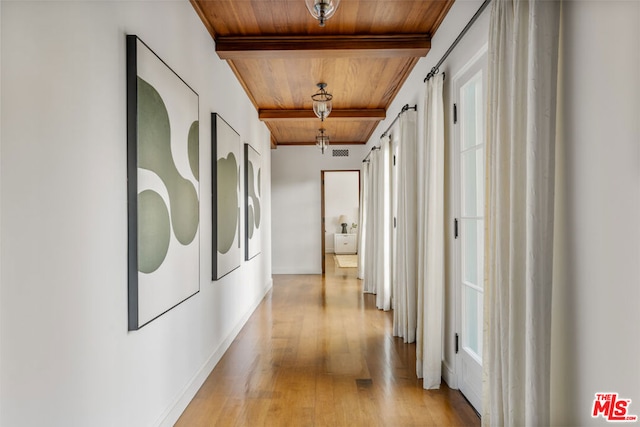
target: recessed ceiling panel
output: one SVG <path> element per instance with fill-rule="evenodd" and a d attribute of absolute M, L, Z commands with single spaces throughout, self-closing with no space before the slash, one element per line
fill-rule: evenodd
<path fill-rule="evenodd" d="M 315 144 L 315 137 L 321 127 L 325 128 L 332 144 L 343 144 L 366 143 L 371 133 L 377 124 L 375 121 L 359 121 L 333 120 L 328 119 L 321 124 L 320 120 L 312 121 L 272 122 L 267 125 L 277 140 L 279 145 L 294 144 Z"/>
<path fill-rule="evenodd" d="M 233 62 L 235 70 L 245 83 L 255 102 L 261 109 L 312 109 L 311 96 L 318 90 L 317 83 L 323 82 L 327 83 L 326 90 L 333 95 L 333 108 L 338 109 L 386 108 L 404 80 L 406 71 L 413 66 L 414 58 L 387 58 L 383 59 L 355 58 L 343 58 L 335 59 L 314 58 L 306 59 L 241 60 Z"/>
<path fill-rule="evenodd" d="M 306 8 L 304 0 L 191 0 L 194 5 L 213 32 L 214 37 L 294 34 L 299 35 L 332 34 L 391 34 L 398 33 L 409 34 L 418 33 L 434 35 L 454 0 L 342 0 L 334 16 L 326 21 L 325 27 L 321 27 L 311 16 Z"/>

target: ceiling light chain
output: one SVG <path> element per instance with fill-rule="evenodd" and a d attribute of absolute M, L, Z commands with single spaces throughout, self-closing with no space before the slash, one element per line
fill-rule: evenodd
<path fill-rule="evenodd" d="M 341 0 L 305 0 L 305 3 L 309 11 L 313 17 L 319 21 L 319 27 L 325 27 L 325 21 L 333 16 Z"/>

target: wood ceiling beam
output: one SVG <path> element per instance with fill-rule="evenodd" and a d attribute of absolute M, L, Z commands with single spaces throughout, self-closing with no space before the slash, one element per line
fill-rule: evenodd
<path fill-rule="evenodd" d="M 292 110 L 276 109 L 263 109 L 259 111 L 259 119 L 264 122 L 283 121 L 294 121 L 292 120 L 305 121 L 318 118 L 312 110 L 308 110 L 296 109 Z M 369 121 L 379 121 L 386 118 L 386 111 L 383 109 L 340 109 L 338 110 L 332 110 L 327 120 L 346 120 Z"/>
<path fill-rule="evenodd" d="M 400 34 L 398 35 L 355 35 L 351 36 L 339 35 L 320 36 L 316 35 L 304 36 L 232 36 L 216 38 L 216 51 L 221 59 L 230 60 L 251 59 L 300 58 L 311 58 L 386 57 L 424 57 L 431 48 L 431 37 L 427 34 Z"/>
<path fill-rule="evenodd" d="M 315 142 L 311 141 L 305 141 L 301 142 L 282 142 L 278 143 L 278 147 L 295 146 L 315 146 Z M 340 141 L 330 141 L 329 148 L 334 146 L 351 145 L 365 145 L 368 141 L 344 141 L 346 142 Z"/>

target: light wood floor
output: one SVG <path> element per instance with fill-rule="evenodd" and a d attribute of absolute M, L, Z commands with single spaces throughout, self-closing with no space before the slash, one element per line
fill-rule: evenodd
<path fill-rule="evenodd" d="M 424 391 L 415 375 L 415 345 L 407 344 L 392 336 L 392 312 L 383 312 L 375 309 L 375 296 L 363 294 L 354 268 L 338 268 L 331 256 L 327 256 L 326 275 L 275 275 L 273 288 L 249 320 L 178 421 L 177 426 L 453 426 L 480 426 L 479 418 L 459 392 L 444 386 L 439 390 Z"/>

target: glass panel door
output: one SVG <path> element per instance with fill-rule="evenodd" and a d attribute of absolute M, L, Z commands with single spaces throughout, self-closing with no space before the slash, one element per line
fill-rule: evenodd
<path fill-rule="evenodd" d="M 458 288 L 458 314 L 459 350 L 456 371 L 460 389 L 477 410 L 481 412 L 482 378 L 482 363 L 484 279 L 484 243 L 485 129 L 485 104 L 486 52 L 473 59 L 465 70 L 454 78 L 455 101 L 458 109 L 458 120 L 454 130 L 455 171 L 456 217 L 459 223 L 459 235 L 455 244 L 456 250 L 456 281 Z"/>

